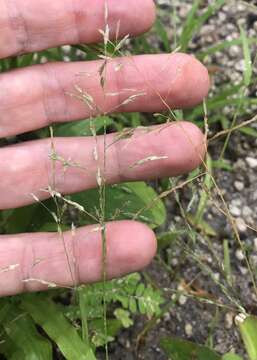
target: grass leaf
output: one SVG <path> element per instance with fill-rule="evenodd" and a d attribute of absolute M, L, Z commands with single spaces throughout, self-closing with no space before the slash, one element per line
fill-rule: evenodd
<path fill-rule="evenodd" d="M 41 295 L 26 295 L 22 301 L 22 306 L 32 317 L 37 324 L 42 327 L 42 328 L 52 340 L 56 343 L 60 350 L 67 360 L 96 360 L 92 350 L 82 339 L 76 329 L 65 317 L 54 302 L 50 300 L 47 296 Z"/>
<path fill-rule="evenodd" d="M 163 338 L 161 341 L 161 347 L 172 360 L 187 360 L 191 359 L 198 360 L 221 360 L 221 357 L 217 353 L 210 349 L 204 346 L 199 345 L 188 341 L 170 337 L 172 338 Z"/>
<path fill-rule="evenodd" d="M 238 326 L 246 348 L 248 353 L 249 357 L 250 360 L 257 360 L 257 335 L 256 337 L 257 331 L 257 317 L 251 316 L 247 316 L 243 314 L 237 316 L 236 321 L 236 322 Z"/>
<path fill-rule="evenodd" d="M 152 205 L 140 214 L 138 219 L 150 225 L 154 228 L 163 224 L 166 218 L 166 211 L 163 202 L 157 198 L 156 192 L 149 186 L 143 182 L 136 182 L 132 183 L 125 183 L 120 185 L 108 186 L 106 188 L 106 221 L 128 219 L 128 218 L 133 219 L 136 213 L 143 208 L 145 208 L 154 201 Z M 82 192 L 71 196 L 72 200 L 84 206 L 91 215 L 98 216 L 95 213 L 95 209 L 99 207 L 99 192 L 96 188 L 88 191 Z"/>
<path fill-rule="evenodd" d="M 6 340 L 8 343 L 8 337 L 13 344 L 17 347 L 19 354 L 24 354 L 24 358 L 27 360 L 48 360 L 52 359 L 52 348 L 50 343 L 47 339 L 42 337 L 38 332 L 32 318 L 27 315 L 24 311 L 20 311 L 16 306 L 12 306 L 12 311 L 8 315 L 3 323 L 4 330 L 8 336 Z"/>
<path fill-rule="evenodd" d="M 244 83 L 247 88 L 250 85 L 253 71 L 252 66 L 251 55 L 249 43 L 247 35 L 245 31 L 241 26 L 240 29 L 240 30 L 243 47 L 244 59 L 245 66 L 244 73 Z"/>

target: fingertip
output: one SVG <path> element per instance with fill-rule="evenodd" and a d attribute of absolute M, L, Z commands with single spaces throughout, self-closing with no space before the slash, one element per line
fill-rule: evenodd
<path fill-rule="evenodd" d="M 187 64 L 185 66 L 185 77 L 190 76 L 190 85 L 187 89 L 187 102 L 188 100 L 187 106 L 190 107 L 196 105 L 194 104 L 200 103 L 203 99 L 207 97 L 210 87 L 210 80 L 208 71 L 206 67 L 198 60 L 194 56 L 188 55 L 189 59 Z"/>
<path fill-rule="evenodd" d="M 205 137 L 199 128 L 192 123 L 184 121 L 176 121 L 167 126 L 160 132 L 161 136 L 159 140 L 159 146 L 162 146 L 162 153 L 167 155 L 166 164 L 159 167 L 159 176 L 177 176 L 191 171 L 198 167 L 204 160 L 206 150 Z"/>
<path fill-rule="evenodd" d="M 191 147 L 191 153 L 189 148 L 187 160 L 187 167 L 186 172 L 191 171 L 201 165 L 205 157 L 207 148 L 207 145 L 205 141 L 205 137 L 203 133 L 198 126 L 190 122 L 183 121 L 182 126 L 185 131 L 185 135 L 187 138 L 187 142 L 189 147 Z"/>
<path fill-rule="evenodd" d="M 157 245 L 155 234 L 148 226 L 136 221 L 118 221 L 120 222 L 111 223 L 111 247 L 109 250 L 110 255 L 108 268 L 109 268 L 108 274 L 111 278 L 140 270 L 146 267 L 152 260 L 156 253 Z M 110 265 L 115 263 L 115 266 Z"/>
<path fill-rule="evenodd" d="M 145 31 L 146 31 L 150 30 L 154 23 L 155 23 L 156 19 L 156 8 L 155 4 L 153 0 L 147 0 L 146 3 L 146 10 L 147 14 L 145 26 Z"/>
<path fill-rule="evenodd" d="M 137 0 L 133 0 L 135 1 L 131 1 L 129 6 L 130 8 L 131 15 L 132 13 L 134 26 L 133 25 L 131 34 L 134 36 L 144 33 L 150 30 L 154 23 L 156 19 L 156 7 L 153 0 L 141 0 L 140 2 Z M 131 7 L 134 7 L 134 11 L 131 11 Z"/>
<path fill-rule="evenodd" d="M 173 61 L 178 64 L 178 70 L 172 93 L 175 94 L 176 101 L 180 106 L 182 108 L 189 108 L 194 106 L 202 101 L 208 94 L 210 87 L 210 80 L 207 68 L 198 60 L 194 56 L 186 54 L 181 53 L 177 53 L 173 55 Z"/>

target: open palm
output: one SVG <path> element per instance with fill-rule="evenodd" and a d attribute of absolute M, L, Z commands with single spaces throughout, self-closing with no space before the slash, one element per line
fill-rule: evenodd
<path fill-rule="evenodd" d="M 0 137 L 7 137 L 44 127 L 54 123 L 90 118 L 100 113 L 137 111 L 152 112 L 161 111 L 167 106 L 173 109 L 195 106 L 206 96 L 209 86 L 208 72 L 201 63 L 189 55 L 177 53 L 168 55 L 153 55 L 108 59 L 105 65 L 105 83 L 104 88 L 98 71 L 106 60 L 68 63 L 49 63 L 11 71 L 0 75 Z M 198 166 L 205 153 L 204 137 L 195 125 L 183 121 L 160 127 L 136 130 L 131 137 L 115 141 L 117 134 L 96 137 L 59 138 L 29 141 L 1 148 L 0 153 L 1 178 L 0 183 L 0 209 L 8 209 L 27 205 L 38 199 L 42 200 L 50 197 L 49 187 L 62 194 L 73 193 L 98 186 L 99 174 L 104 173 L 104 179 L 108 184 L 178 175 L 189 171 Z M 102 271 L 102 241 L 101 230 L 92 225 L 62 234 L 71 259 L 71 270 L 67 263 L 66 251 L 58 233 L 0 235 L 0 295 L 5 296 L 27 291 L 47 290 L 47 283 L 55 283 L 61 286 L 73 285 L 75 275 L 76 284 L 100 280 Z M 103 37 L 99 29 L 106 29 L 106 8 L 104 0 L 36 0 L 0 0 L 0 58 L 36 51 L 64 44 L 93 43 L 100 41 Z M 149 263 L 156 251 L 156 241 L 153 232 L 144 225 L 133 221 L 118 221 L 107 224 L 107 273 L 110 278 L 140 269 Z M 108 0 L 108 23 L 111 39 L 122 38 L 128 34 L 135 36 L 149 29 L 153 23 L 155 16 L 153 0 Z M 82 89 L 90 103 L 86 104 L 70 94 L 76 89 Z M 55 161 L 55 175 L 53 181 L 51 156 L 53 146 L 61 161 Z M 146 161 L 131 170 L 131 165 L 154 155 L 159 161 Z M 76 165 L 64 168 L 65 160 Z"/>

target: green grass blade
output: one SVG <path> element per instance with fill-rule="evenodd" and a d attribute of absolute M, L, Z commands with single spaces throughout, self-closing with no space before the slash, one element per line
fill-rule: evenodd
<path fill-rule="evenodd" d="M 205 177 L 204 182 L 204 188 L 201 192 L 200 199 L 194 220 L 194 224 L 197 226 L 198 224 L 202 222 L 204 213 L 206 211 L 207 203 L 209 196 L 207 192 L 209 189 L 210 191 L 213 184 L 212 181 L 212 160 L 211 158 L 208 154 L 206 163 L 208 172 Z"/>
<path fill-rule="evenodd" d="M 239 131 L 244 134 L 250 136 L 257 138 L 257 130 L 251 127 L 244 127 L 239 130 Z"/>
<path fill-rule="evenodd" d="M 96 359 L 91 348 L 84 342 L 75 328 L 65 317 L 54 302 L 43 295 L 39 296 L 31 295 L 27 295 L 22 302 L 23 308 L 29 313 L 37 324 L 42 327 L 49 337 L 56 343 L 60 350 L 67 360 L 96 360 Z"/>
<path fill-rule="evenodd" d="M 181 339 L 174 338 L 163 338 L 161 341 L 161 347 L 172 360 L 188 360 L 192 359 L 197 360 L 221 360 L 221 356 L 220 356 L 215 352 L 207 347 L 191 342 Z"/>
<path fill-rule="evenodd" d="M 224 240 L 223 244 L 224 260 L 223 262 L 224 266 L 224 271 L 226 275 L 227 280 L 230 286 L 231 285 L 232 287 L 232 273 L 231 266 L 230 253 L 228 240 Z"/>
<path fill-rule="evenodd" d="M 240 30 L 243 47 L 244 59 L 245 64 L 244 75 L 244 83 L 247 88 L 250 85 L 253 71 L 252 67 L 251 54 L 250 47 L 247 35 L 245 31 L 241 26 L 240 29 Z"/>
<path fill-rule="evenodd" d="M 227 98 L 222 100 L 218 100 L 212 99 L 214 100 L 207 101 L 207 107 L 209 111 L 217 111 L 224 108 L 226 106 L 231 106 L 238 107 L 239 105 L 244 108 L 242 109 L 241 110 L 241 115 L 246 113 L 247 109 L 251 106 L 253 106 L 257 105 L 257 99 L 252 97 L 253 98 L 246 97 L 244 98 Z M 199 106 L 192 110 L 190 114 L 186 117 L 188 121 L 197 121 L 200 117 L 204 115 L 203 112 L 202 106 Z M 209 121 L 210 124 L 214 122 L 216 122 L 211 118 Z"/>
<path fill-rule="evenodd" d="M 180 41 L 181 50 L 184 51 L 187 49 L 189 41 L 191 40 L 194 31 L 195 21 L 195 17 L 198 10 L 203 0 L 194 0 L 194 2 L 190 11 L 188 15 L 187 14 L 187 19 L 184 26 L 181 36 Z"/>
<path fill-rule="evenodd" d="M 240 38 L 232 40 L 228 40 L 220 42 L 213 46 L 211 46 L 197 53 L 197 57 L 201 60 L 203 60 L 206 56 L 215 54 L 217 52 L 222 52 L 222 51 L 230 48 L 231 47 L 236 45 L 241 46 L 242 44 L 242 39 L 240 36 Z M 251 37 L 249 38 L 248 39 L 248 44 L 250 45 L 257 44 L 257 38 L 253 38 Z"/>
<path fill-rule="evenodd" d="M 186 23 L 182 32 L 181 38 L 180 41 L 181 49 L 182 51 L 186 51 L 189 43 L 191 39 L 192 39 L 194 35 L 210 17 L 216 13 L 216 11 L 220 9 L 226 2 L 226 0 L 217 0 L 212 2 L 203 13 L 202 15 L 197 17 L 196 15 L 198 10 L 200 6 L 203 2 L 202 0 L 195 0 L 191 9 L 191 10 L 188 15 Z"/>
<path fill-rule="evenodd" d="M 217 1 L 212 1 L 212 4 L 209 5 L 206 10 L 195 22 L 196 23 L 195 26 L 194 31 L 197 32 L 207 20 L 217 12 L 222 6 L 226 4 L 227 0 L 215 0 Z"/>
<path fill-rule="evenodd" d="M 3 323 L 4 330 L 8 336 L 5 342 L 8 342 L 8 337 L 21 353 L 23 353 L 26 360 L 52 360 L 52 348 L 50 342 L 39 334 L 33 321 L 27 314 L 23 312 L 18 310 L 14 305 L 11 312 L 8 315 Z"/>
<path fill-rule="evenodd" d="M 238 326 L 246 348 L 248 353 L 249 357 L 250 360 L 257 360 L 257 317 L 251 316 L 247 316 L 243 314 L 237 316 L 236 321 L 236 322 Z"/>
<path fill-rule="evenodd" d="M 170 43 L 167 32 L 166 28 L 158 18 L 155 25 L 156 29 L 156 31 L 160 38 L 163 44 L 164 48 L 165 51 L 169 53 L 171 52 L 171 48 Z"/>
<path fill-rule="evenodd" d="M 86 288 L 85 286 L 81 286 L 78 290 L 79 304 L 81 318 L 82 332 L 82 338 L 86 343 L 88 345 L 90 344 L 89 335 L 88 323 L 87 298 L 87 293 Z"/>

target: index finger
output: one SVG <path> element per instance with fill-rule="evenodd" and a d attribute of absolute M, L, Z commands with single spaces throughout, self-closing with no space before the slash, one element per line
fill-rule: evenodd
<path fill-rule="evenodd" d="M 113 0 L 14 0 L 0 0 L 0 58 L 8 57 L 12 55 L 42 50 L 48 48 L 66 44 L 89 43 L 94 43 L 101 40 L 102 36 L 98 29 L 104 29 L 107 15 L 108 24 L 110 31 L 110 38 L 115 38 L 118 31 L 119 38 L 130 33 L 132 37 L 148 30 L 153 23 L 155 16 L 155 9 L 153 0 Z"/>

